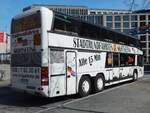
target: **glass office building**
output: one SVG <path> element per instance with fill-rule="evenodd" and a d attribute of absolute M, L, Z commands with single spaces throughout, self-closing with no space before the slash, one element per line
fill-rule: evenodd
<path fill-rule="evenodd" d="M 103 25 L 103 16 L 101 15 L 81 15 L 80 17 L 81 19 L 89 22 L 90 23 L 98 25 Z"/>

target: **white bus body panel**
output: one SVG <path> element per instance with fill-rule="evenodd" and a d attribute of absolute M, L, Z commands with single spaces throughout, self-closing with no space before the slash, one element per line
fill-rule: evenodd
<path fill-rule="evenodd" d="M 77 43 L 73 41 L 79 40 L 78 39 L 77 37 L 62 35 L 61 34 L 49 33 L 49 46 L 53 48 L 60 48 L 66 50 L 64 49 L 69 49 L 73 51 L 75 48 L 75 50 L 78 50 L 77 55 L 77 91 L 78 93 L 78 86 L 80 79 L 82 76 L 83 75 L 91 75 L 89 76 L 94 77 L 99 73 L 100 73 L 104 74 L 105 80 L 111 82 L 107 82 L 106 85 L 109 85 L 125 81 L 132 80 L 133 78 L 133 73 L 134 69 L 138 69 L 140 67 L 136 66 L 123 67 L 109 68 L 105 68 L 106 56 L 106 52 L 102 52 L 104 51 L 100 49 L 99 52 L 89 51 L 94 48 L 90 47 L 87 51 L 86 47 L 84 48 L 78 48 L 76 49 L 75 44 Z M 128 47 L 130 48 L 130 52 L 129 53 L 133 54 L 137 53 L 142 54 L 139 50 L 133 47 Z M 119 79 L 117 80 L 115 82 L 115 79 Z M 97 59 L 95 59 L 96 57 L 97 55 Z M 80 37 L 79 41 L 81 39 Z M 88 40 L 87 38 L 86 40 Z M 65 39 L 65 43 L 64 41 Z M 80 51 L 81 49 L 81 53 Z M 106 49 L 105 51 L 107 51 Z M 65 80 L 64 78 L 63 80 Z"/>

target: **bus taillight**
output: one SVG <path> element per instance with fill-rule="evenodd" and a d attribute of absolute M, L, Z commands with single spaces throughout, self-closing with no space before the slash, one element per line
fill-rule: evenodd
<path fill-rule="evenodd" d="M 41 70 L 41 85 L 44 86 L 49 84 L 48 70 L 48 67 L 42 67 Z"/>

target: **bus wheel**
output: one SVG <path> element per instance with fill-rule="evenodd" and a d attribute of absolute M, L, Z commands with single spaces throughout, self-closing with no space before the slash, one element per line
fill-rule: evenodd
<path fill-rule="evenodd" d="M 136 71 L 134 71 L 133 76 L 133 81 L 137 81 L 138 79 L 138 75 Z"/>
<path fill-rule="evenodd" d="M 104 81 L 104 77 L 101 75 L 97 75 L 94 80 L 94 84 L 95 90 L 96 93 L 102 91 L 104 88 L 104 83 L 105 85 Z"/>
<path fill-rule="evenodd" d="M 79 95 L 82 97 L 89 95 L 91 91 L 91 81 L 89 77 L 88 76 L 84 76 L 82 77 L 81 78 L 81 79 L 79 83 Z"/>

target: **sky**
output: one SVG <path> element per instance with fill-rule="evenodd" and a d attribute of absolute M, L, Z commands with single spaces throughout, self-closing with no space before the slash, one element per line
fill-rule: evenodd
<path fill-rule="evenodd" d="M 129 9 L 128 3 L 127 2 L 132 0 L 1 0 L 0 9 L 0 31 L 8 32 L 9 34 L 10 30 L 10 25 L 12 17 L 20 13 L 21 13 L 23 8 L 29 6 L 33 4 L 42 4 L 59 5 L 75 5 L 88 6 L 90 8 L 98 8 L 115 9 Z M 137 4 L 141 4 L 143 0 L 135 0 Z M 138 5 L 136 6 L 140 8 Z"/>

